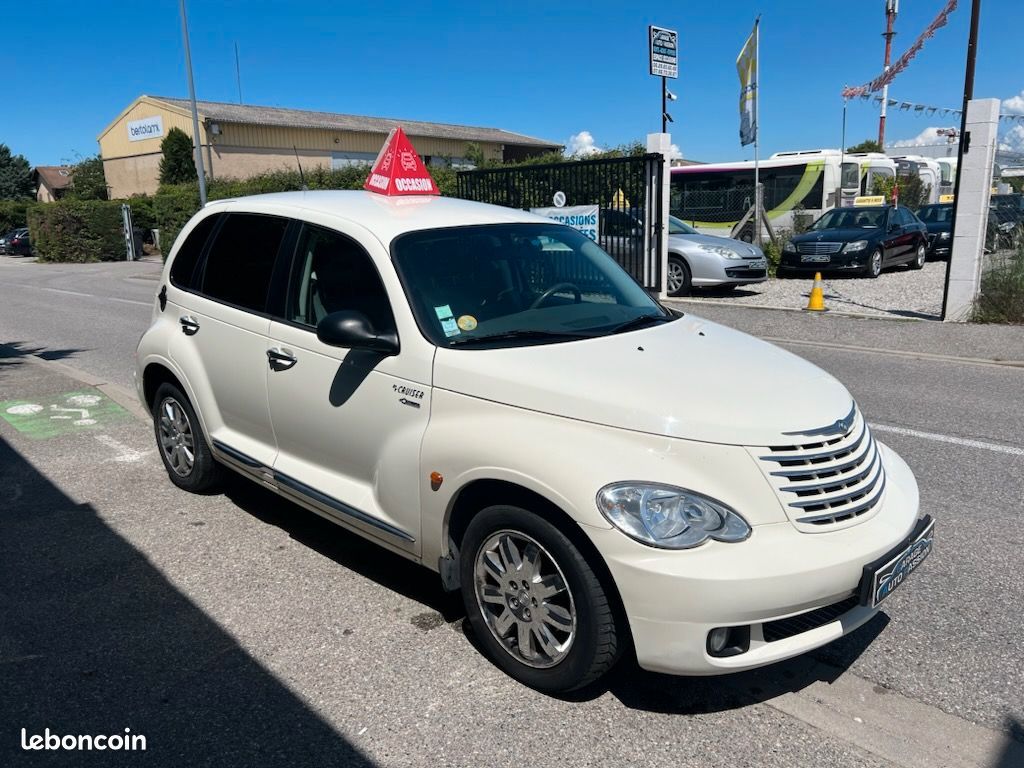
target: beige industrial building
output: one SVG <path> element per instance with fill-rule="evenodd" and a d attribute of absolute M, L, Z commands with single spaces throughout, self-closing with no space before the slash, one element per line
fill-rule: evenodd
<path fill-rule="evenodd" d="M 510 161 L 550 151 L 561 151 L 562 145 L 500 129 L 476 127 L 216 102 L 198 101 L 197 106 L 199 116 L 201 147 L 208 177 L 244 178 L 266 171 L 296 168 L 296 154 L 305 170 L 315 167 L 336 168 L 351 164 L 373 162 L 391 128 L 399 124 L 427 163 L 451 162 L 464 165 L 469 144 L 477 144 L 486 159 Z M 192 138 L 192 120 L 189 100 L 142 95 L 133 101 L 98 137 L 106 180 L 112 199 L 157 192 L 158 176 L 162 140 L 171 128 L 178 127 Z"/>

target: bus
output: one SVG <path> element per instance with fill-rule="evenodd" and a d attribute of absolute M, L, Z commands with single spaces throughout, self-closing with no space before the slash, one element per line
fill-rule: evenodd
<path fill-rule="evenodd" d="M 829 208 L 852 205 L 857 196 L 873 193 L 874 180 L 880 176 L 894 176 L 897 170 L 894 161 L 881 153 L 846 153 L 832 149 L 777 152 L 760 162 L 759 173 L 764 192 L 764 208 L 773 228 L 792 229 L 796 223 L 809 223 Z M 745 161 L 685 166 L 671 169 L 670 212 L 703 233 L 739 237 L 750 242 L 753 235 L 753 222 L 748 221 L 741 232 L 734 231 L 754 203 L 754 162 Z"/>

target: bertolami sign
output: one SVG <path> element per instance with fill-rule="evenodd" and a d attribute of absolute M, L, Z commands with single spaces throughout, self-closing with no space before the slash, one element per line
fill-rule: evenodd
<path fill-rule="evenodd" d="M 145 118 L 129 121 L 127 127 L 129 141 L 137 141 L 162 137 L 163 135 L 163 125 L 161 116 L 154 116 Z"/>

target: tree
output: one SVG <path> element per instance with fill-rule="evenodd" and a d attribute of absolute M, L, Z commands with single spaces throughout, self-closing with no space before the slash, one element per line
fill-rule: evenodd
<path fill-rule="evenodd" d="M 930 185 L 925 184 L 917 174 L 903 175 L 897 177 L 876 177 L 873 191 L 875 195 L 885 195 L 887 202 L 891 203 L 893 188 L 897 181 L 899 186 L 899 204 L 915 210 L 927 202 L 930 191 Z"/>
<path fill-rule="evenodd" d="M 84 200 L 108 200 L 108 191 L 105 178 L 102 158 L 97 155 L 82 160 L 71 169 L 71 176 L 72 184 L 66 195 L 70 198 Z"/>
<path fill-rule="evenodd" d="M 30 164 L 23 155 L 13 155 L 9 147 L 4 144 L 0 144 L 0 200 L 18 200 L 34 197 L 34 188 Z"/>
<path fill-rule="evenodd" d="M 197 179 L 197 172 L 195 166 L 192 141 L 186 133 L 177 127 L 171 129 L 161 143 L 162 158 L 159 165 L 159 179 L 161 184 L 174 184 L 190 182 Z"/>
<path fill-rule="evenodd" d="M 881 145 L 877 140 L 867 139 L 855 145 L 848 147 L 846 151 L 850 153 L 875 152 L 882 152 L 884 151 Z"/>

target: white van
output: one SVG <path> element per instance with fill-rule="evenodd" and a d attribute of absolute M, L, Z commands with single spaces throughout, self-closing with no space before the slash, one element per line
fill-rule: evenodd
<path fill-rule="evenodd" d="M 445 589 L 461 590 L 470 626 L 493 661 L 525 684 L 550 692 L 575 689 L 603 675 L 627 648 L 644 668 L 679 674 L 712 674 L 753 668 L 816 648 L 863 625 L 932 549 L 933 523 L 918 516 L 918 488 L 906 463 L 872 436 L 864 417 L 840 382 L 809 363 L 768 343 L 658 304 L 598 246 L 577 231 L 527 212 L 438 197 L 391 199 L 363 192 L 297 192 L 210 203 L 185 226 L 167 260 L 150 327 L 138 344 L 138 394 L 153 414 L 156 440 L 170 479 L 186 491 L 208 490 L 227 467 L 387 549 L 438 572 Z"/>

